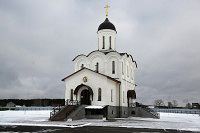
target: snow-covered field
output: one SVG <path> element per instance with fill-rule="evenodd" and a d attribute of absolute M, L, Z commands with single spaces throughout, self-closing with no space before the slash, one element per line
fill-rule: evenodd
<path fill-rule="evenodd" d="M 195 114 L 184 114 L 164 113 L 160 113 L 160 119 L 144 118 L 135 117 L 125 118 L 121 118 L 111 122 L 107 121 L 90 119 L 85 119 L 68 122 L 54 122 L 48 121 L 50 111 L 0 111 L 0 125 L 22 125 L 27 126 L 46 126 L 67 127 L 71 127 L 73 128 L 83 126 L 106 126 L 117 127 L 138 128 L 142 128 L 163 129 L 176 129 L 181 130 L 196 131 L 200 131 L 200 116 Z"/>

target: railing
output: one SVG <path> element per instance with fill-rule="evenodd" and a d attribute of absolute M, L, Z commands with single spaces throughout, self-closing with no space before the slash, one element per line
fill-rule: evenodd
<path fill-rule="evenodd" d="M 21 106 L 23 107 L 0 107 L 0 110 L 22 110 L 26 111 L 37 110 L 51 110 L 54 108 L 51 106 L 45 107 L 41 107 L 35 106 L 27 107 Z"/>
<path fill-rule="evenodd" d="M 77 100 L 73 100 L 67 99 L 65 102 L 65 106 L 70 105 L 80 105 L 80 102 Z"/>
<path fill-rule="evenodd" d="M 51 118 L 65 106 L 56 106 L 58 107 L 54 107 L 53 109 L 50 113 L 50 118 Z"/>
<path fill-rule="evenodd" d="M 80 101 L 76 100 L 73 100 L 67 99 L 65 103 L 66 106 L 70 105 L 74 105 L 75 107 L 70 110 L 66 115 L 66 117 L 72 112 L 76 110 L 76 108 L 80 105 Z"/>
<path fill-rule="evenodd" d="M 136 103 L 131 103 L 130 102 L 129 107 L 136 107 Z"/>
<path fill-rule="evenodd" d="M 200 109 L 180 109 L 172 108 L 174 109 L 168 108 L 169 109 L 156 108 L 152 108 L 152 110 L 154 110 L 156 112 L 173 113 L 177 113 L 190 114 L 199 114 L 200 116 Z"/>
<path fill-rule="evenodd" d="M 155 117 L 160 118 L 160 114 L 150 108 L 147 107 L 149 106 L 146 106 L 140 103 L 137 103 L 136 106 L 140 107 L 147 112 L 148 112 L 155 116 Z"/>
<path fill-rule="evenodd" d="M 54 107 L 52 111 L 50 113 L 50 118 L 51 118 L 57 114 L 55 113 L 57 113 L 63 109 L 67 106 L 69 105 L 73 105 L 77 106 L 80 105 L 80 101 L 79 103 L 78 100 L 73 100 L 67 99 L 65 102 L 65 106 L 60 106 Z"/>

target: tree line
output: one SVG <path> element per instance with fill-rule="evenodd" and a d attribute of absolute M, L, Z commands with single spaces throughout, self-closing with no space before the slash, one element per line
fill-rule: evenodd
<path fill-rule="evenodd" d="M 15 105 L 22 106 L 28 106 L 26 107 L 31 106 L 64 106 L 65 104 L 65 99 L 0 99 L 0 105 L 1 107 L 5 107 L 7 104 L 7 103 L 11 102 L 15 104 Z"/>
<path fill-rule="evenodd" d="M 199 103 L 191 103 L 193 104 L 189 103 L 186 103 L 185 107 L 178 107 L 178 103 L 177 100 L 173 100 L 168 102 L 167 103 L 166 105 L 162 99 L 158 99 L 154 101 L 154 107 L 165 108 L 186 108 L 190 109 L 195 107 L 193 106 Z M 197 107 L 194 108 L 199 108 L 198 104 Z"/>

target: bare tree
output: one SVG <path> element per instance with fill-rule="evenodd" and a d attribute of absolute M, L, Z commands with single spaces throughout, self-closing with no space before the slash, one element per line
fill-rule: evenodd
<path fill-rule="evenodd" d="M 159 99 L 154 101 L 154 106 L 165 106 L 165 105 L 162 99 Z"/>
<path fill-rule="evenodd" d="M 178 106 L 178 102 L 176 100 L 172 100 L 172 103 L 173 107 L 177 107 Z"/>
<path fill-rule="evenodd" d="M 172 102 L 168 102 L 168 107 L 170 108 L 174 107 L 173 106 Z"/>
<path fill-rule="evenodd" d="M 187 103 L 186 106 L 186 108 L 190 108 L 188 109 L 192 108 L 192 105 L 189 103 Z"/>

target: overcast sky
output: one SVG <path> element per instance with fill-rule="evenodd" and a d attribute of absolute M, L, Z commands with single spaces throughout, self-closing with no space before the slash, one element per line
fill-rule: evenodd
<path fill-rule="evenodd" d="M 72 59 L 79 54 L 87 54 L 92 51 L 97 49 L 97 28 L 105 19 L 105 9 L 103 8 L 106 4 L 110 4 L 109 13 L 109 19 L 115 26 L 117 30 L 117 51 L 131 54 L 138 65 L 135 76 L 137 87 L 136 86 L 137 100 L 146 104 L 152 104 L 155 99 L 162 99 L 166 102 L 176 99 L 180 105 L 189 102 L 200 102 L 200 20 L 200 0 L 101 0 L 0 0 L 0 99 L 7 98 L 64 98 L 65 87 L 65 83 L 60 81 L 62 78 L 74 72 Z"/>

